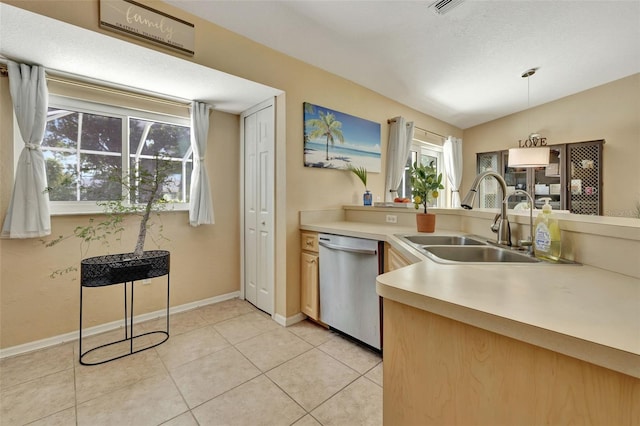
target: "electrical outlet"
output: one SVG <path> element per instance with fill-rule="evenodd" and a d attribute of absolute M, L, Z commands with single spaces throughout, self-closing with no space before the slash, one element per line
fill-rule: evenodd
<path fill-rule="evenodd" d="M 397 215 L 386 215 L 386 222 L 389 223 L 397 223 Z"/>

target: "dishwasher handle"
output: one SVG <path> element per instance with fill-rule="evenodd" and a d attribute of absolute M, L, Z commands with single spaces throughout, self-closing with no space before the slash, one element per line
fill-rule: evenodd
<path fill-rule="evenodd" d="M 377 250 L 354 248 L 346 246 L 337 245 L 333 244 L 320 240 L 319 245 L 330 249 L 348 252 L 362 254 L 373 255 L 377 255 Z"/>

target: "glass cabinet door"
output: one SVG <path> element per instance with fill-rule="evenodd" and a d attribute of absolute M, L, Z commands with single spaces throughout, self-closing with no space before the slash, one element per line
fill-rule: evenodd
<path fill-rule="evenodd" d="M 555 211 L 567 209 L 565 204 L 566 198 L 564 195 L 565 191 L 562 177 L 563 173 L 563 167 L 562 160 L 564 157 L 564 146 L 550 146 L 550 156 L 549 165 L 545 167 L 532 168 L 532 177 L 533 195 L 535 202 L 535 207 L 540 210 L 545 203 L 545 198 L 549 198 L 549 203 Z"/>
<path fill-rule="evenodd" d="M 511 195 L 508 201 L 508 208 L 511 209 L 515 208 L 519 203 L 530 203 L 526 195 L 512 195 L 516 189 L 522 190 L 531 193 L 530 183 L 530 179 L 528 175 L 528 169 L 521 167 L 513 168 L 515 167 L 508 167 L 508 151 L 502 151 L 502 159 L 503 168 L 502 172 L 507 188 L 507 195 Z"/>

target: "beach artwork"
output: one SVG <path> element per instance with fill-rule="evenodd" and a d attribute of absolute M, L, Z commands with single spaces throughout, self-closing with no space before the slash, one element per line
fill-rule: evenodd
<path fill-rule="evenodd" d="M 304 163 L 306 167 L 340 169 L 348 169 L 348 165 L 355 167 L 365 167 L 368 172 L 381 173 L 381 127 L 379 123 L 359 118 L 323 107 L 304 102 Z"/>

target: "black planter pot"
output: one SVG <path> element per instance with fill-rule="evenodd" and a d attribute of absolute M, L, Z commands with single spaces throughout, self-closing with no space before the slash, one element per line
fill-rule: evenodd
<path fill-rule="evenodd" d="M 87 287 L 96 287 L 157 277 L 169 274 L 170 264 L 170 251 L 162 250 L 143 251 L 143 255 L 139 257 L 134 257 L 133 253 L 125 253 L 99 256 L 83 259 L 81 262 L 81 285 Z"/>

